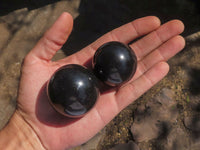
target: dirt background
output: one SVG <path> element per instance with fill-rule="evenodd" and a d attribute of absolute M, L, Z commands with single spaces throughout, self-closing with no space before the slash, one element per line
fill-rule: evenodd
<path fill-rule="evenodd" d="M 194 129 L 197 125 L 200 111 L 200 102 L 199 98 L 200 90 L 200 56 L 199 52 L 200 44 L 200 35 L 198 31 L 200 31 L 200 2 L 197 0 L 142 0 L 138 1 L 134 0 L 66 0 L 61 1 L 55 0 L 42 0 L 38 1 L 34 0 L 18 0 L 14 1 L 8 0 L 2 0 L 0 3 L 0 129 L 5 125 L 14 111 L 16 106 L 17 91 L 20 75 L 20 71 L 21 63 L 26 54 L 28 53 L 43 34 L 63 11 L 70 12 L 74 19 L 74 26 L 73 31 L 68 41 L 57 54 L 55 59 L 57 59 L 71 55 L 92 42 L 105 33 L 121 25 L 138 18 L 150 15 L 155 15 L 159 17 L 163 23 L 172 19 L 179 19 L 183 21 L 185 25 L 185 31 L 182 35 L 186 38 L 187 44 L 185 49 L 175 57 L 169 61 L 171 68 L 170 72 L 166 78 L 123 111 L 94 138 L 89 142 L 81 147 L 74 148 L 77 150 L 82 149 L 95 149 L 104 150 L 112 148 L 121 143 L 127 143 L 132 140 L 140 149 L 148 150 L 171 149 L 172 147 L 163 147 L 170 144 L 168 139 L 179 131 L 183 132 L 184 137 L 181 141 L 175 143 L 175 149 L 195 149 L 195 144 L 198 146 L 199 130 Z M 155 111 L 156 107 L 148 102 L 151 99 L 160 99 L 156 97 L 162 96 L 162 93 L 173 101 L 173 106 L 178 112 L 174 122 L 165 121 L 158 135 L 154 135 L 146 140 L 142 141 L 137 139 L 131 129 L 136 120 L 138 112 L 138 108 L 148 105 Z M 171 97 L 162 90 L 166 88 L 173 93 Z M 184 142 L 188 144 L 183 148 L 179 143 Z M 145 120 L 143 114 L 140 120 Z M 142 136 L 147 139 L 147 135 Z M 176 129 L 180 129 L 176 133 Z"/>

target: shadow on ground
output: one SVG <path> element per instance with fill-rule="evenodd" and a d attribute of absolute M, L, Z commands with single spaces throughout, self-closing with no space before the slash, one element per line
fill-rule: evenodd
<path fill-rule="evenodd" d="M 1 0 L 0 5 L 0 16 L 7 15 L 9 13 L 18 9 L 25 8 L 25 7 L 29 9 L 30 10 L 45 6 L 46 5 L 54 3 L 60 1 L 58 0 L 42 0 L 38 1 L 34 0 L 14 0 L 16 1 L 10 0 Z"/>
<path fill-rule="evenodd" d="M 101 36 L 107 32 L 126 23 L 138 18 L 150 15 L 154 15 L 159 17 L 163 23 L 172 19 L 179 19 L 183 21 L 186 27 L 184 35 L 188 35 L 197 31 L 200 30 L 199 23 L 200 25 L 200 5 L 198 0 L 176 0 L 178 1 L 170 0 L 151 0 L 153 1 L 145 0 L 141 1 L 135 0 L 125 0 L 127 1 L 119 0 L 110 0 L 109 2 L 105 0 L 80 0 L 79 12 L 79 16 L 74 20 L 74 28 L 72 33 L 67 43 L 64 45 L 63 50 L 67 56 L 68 55 L 72 54 L 94 41 Z M 49 4 L 55 3 L 60 0 L 42 0 L 38 1 L 34 0 L 18 0 L 14 1 L 8 0 L 4 0 L 0 2 L 0 16 L 6 15 L 8 13 L 21 8 L 27 8 L 30 10 L 42 7 Z M 70 1 L 72 0 L 65 0 Z M 15 22 L 12 23 L 15 24 Z"/>
<path fill-rule="evenodd" d="M 110 0 L 109 2 L 105 0 L 81 0 L 79 8 L 79 15 L 74 21 L 74 29 L 68 41 L 64 46 L 63 49 L 67 56 L 79 50 L 95 40 L 107 32 L 117 27 L 135 19 L 146 16 L 150 15 L 154 15 L 159 17 L 163 23 L 172 19 L 179 19 L 183 21 L 186 27 L 185 29 L 184 36 L 196 32 L 200 29 L 199 25 L 200 21 L 199 1 L 193 0 L 183 0 L 179 1 L 169 0 L 154 0 L 150 1 L 146 0 L 141 1 L 133 0 L 128 0 L 124 1 L 120 0 Z"/>
<path fill-rule="evenodd" d="M 191 80 L 190 78 L 189 88 L 189 92 L 190 91 L 192 95 L 199 95 L 200 93 L 200 69 L 195 68 L 191 68 L 190 75 Z"/>

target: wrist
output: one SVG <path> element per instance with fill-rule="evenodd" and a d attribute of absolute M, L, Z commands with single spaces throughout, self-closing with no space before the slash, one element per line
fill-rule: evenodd
<path fill-rule="evenodd" d="M 17 149 L 24 150 L 22 149 L 28 150 L 26 149 L 33 150 L 43 150 L 44 148 L 41 143 L 37 135 L 34 131 L 30 126 L 16 110 L 6 127 L 0 131 L 0 149 L 10 150 Z"/>

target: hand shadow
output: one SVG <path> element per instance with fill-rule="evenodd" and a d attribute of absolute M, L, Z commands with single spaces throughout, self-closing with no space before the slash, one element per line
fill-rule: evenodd
<path fill-rule="evenodd" d="M 53 108 L 48 100 L 47 92 L 47 83 L 45 83 L 41 89 L 37 99 L 36 106 L 36 111 L 35 109 L 37 119 L 42 123 L 47 125 L 49 126 L 60 127 L 65 126 L 71 124 L 80 119 L 81 118 L 69 118 L 65 116 L 64 116 L 59 113 Z"/>

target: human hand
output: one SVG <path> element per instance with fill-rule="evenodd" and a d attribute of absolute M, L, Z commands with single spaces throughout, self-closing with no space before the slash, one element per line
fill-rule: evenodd
<path fill-rule="evenodd" d="M 160 22 L 158 18 L 152 16 L 141 18 L 118 28 L 106 34 L 93 43 L 76 53 L 63 59 L 56 61 L 50 61 L 55 54 L 62 46 L 66 41 L 71 32 L 73 24 L 72 17 L 67 13 L 63 13 L 49 30 L 44 35 L 36 45 L 25 58 L 23 64 L 21 77 L 18 96 L 18 106 L 15 114 L 23 118 L 26 124 L 28 124 L 35 133 L 44 147 L 48 149 L 59 150 L 70 148 L 81 144 L 87 141 L 91 138 L 107 124 L 123 109 L 139 97 L 164 77 L 168 73 L 169 67 L 166 61 L 180 51 L 184 47 L 185 43 L 184 39 L 179 34 L 184 31 L 184 26 L 181 21 L 176 20 L 170 21 L 160 26 Z M 131 81 L 118 89 L 107 92 L 101 94 L 96 104 L 92 110 L 83 117 L 78 119 L 69 119 L 59 114 L 50 106 L 46 92 L 46 83 L 54 72 L 60 67 L 67 64 L 76 64 L 85 65 L 90 61 L 98 47 L 109 41 L 119 41 L 127 44 L 135 39 L 141 37 L 143 37 L 130 45 L 136 54 L 138 61 L 138 65 L 136 73 Z"/>

